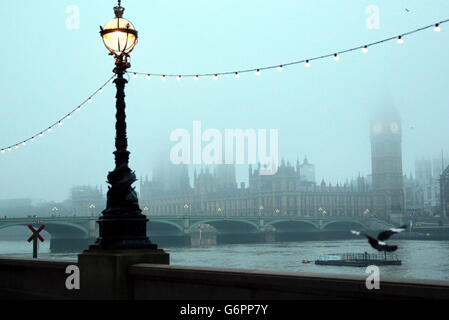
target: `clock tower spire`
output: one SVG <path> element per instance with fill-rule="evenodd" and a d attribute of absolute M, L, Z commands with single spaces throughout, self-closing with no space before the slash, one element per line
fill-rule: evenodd
<path fill-rule="evenodd" d="M 371 139 L 372 175 L 373 197 L 373 208 L 376 215 L 387 220 L 391 219 L 395 220 L 400 219 L 404 211 L 403 179 L 402 164 L 402 132 L 401 121 L 399 113 L 395 108 L 380 108 L 371 116 L 371 131 L 370 135 Z"/>

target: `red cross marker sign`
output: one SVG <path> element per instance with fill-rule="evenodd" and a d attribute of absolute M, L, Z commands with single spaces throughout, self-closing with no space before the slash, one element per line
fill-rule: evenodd
<path fill-rule="evenodd" d="M 28 227 L 33 233 L 33 235 L 28 239 L 28 243 L 29 242 L 33 241 L 36 236 L 41 242 L 44 242 L 44 238 L 39 234 L 45 227 L 44 225 L 40 226 L 41 227 L 37 230 L 34 229 L 32 225 L 28 225 Z"/>

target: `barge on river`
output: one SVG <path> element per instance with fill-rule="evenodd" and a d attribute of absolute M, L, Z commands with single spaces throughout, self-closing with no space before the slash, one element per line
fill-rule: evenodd
<path fill-rule="evenodd" d="M 348 266 L 359 267 L 366 267 L 372 265 L 380 266 L 381 265 L 401 265 L 402 261 L 395 255 L 390 253 L 385 253 L 381 254 L 379 253 L 371 254 L 366 252 L 364 253 L 354 253 L 334 254 L 330 254 L 315 261 L 316 266 L 317 265 Z"/>

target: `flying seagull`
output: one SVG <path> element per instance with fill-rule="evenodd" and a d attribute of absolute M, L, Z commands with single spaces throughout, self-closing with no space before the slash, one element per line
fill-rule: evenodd
<path fill-rule="evenodd" d="M 351 230 L 351 233 L 358 235 L 362 235 L 366 237 L 367 238 L 370 245 L 375 249 L 379 251 L 389 252 L 393 252 L 397 250 L 398 247 L 395 245 L 387 245 L 384 240 L 388 240 L 394 234 L 402 232 L 406 230 L 407 226 L 406 227 L 405 225 L 398 228 L 393 228 L 382 232 L 378 234 L 377 239 L 374 238 L 364 233 L 357 231 Z"/>

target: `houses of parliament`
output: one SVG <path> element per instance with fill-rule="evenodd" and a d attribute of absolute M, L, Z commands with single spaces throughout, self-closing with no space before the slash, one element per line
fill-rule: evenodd
<path fill-rule="evenodd" d="M 343 184 L 331 185 L 323 181 L 316 183 L 314 165 L 306 158 L 293 164 L 282 161 L 275 175 L 259 175 L 261 167 L 249 167 L 248 184 L 236 182 L 235 165 L 216 165 L 214 170 L 207 168 L 193 174 L 193 188 L 190 183 L 187 165 L 174 165 L 168 162 L 160 164 L 154 168 L 152 180 L 140 180 L 140 205 L 154 215 L 183 215 L 196 214 L 230 216 L 263 215 L 314 216 L 333 216 L 362 217 L 367 215 L 387 219 L 395 215 L 400 216 L 404 211 L 404 201 L 401 138 L 401 123 L 399 115 L 394 110 L 384 111 L 371 118 L 370 129 L 372 174 L 368 177 L 359 177 Z"/>

